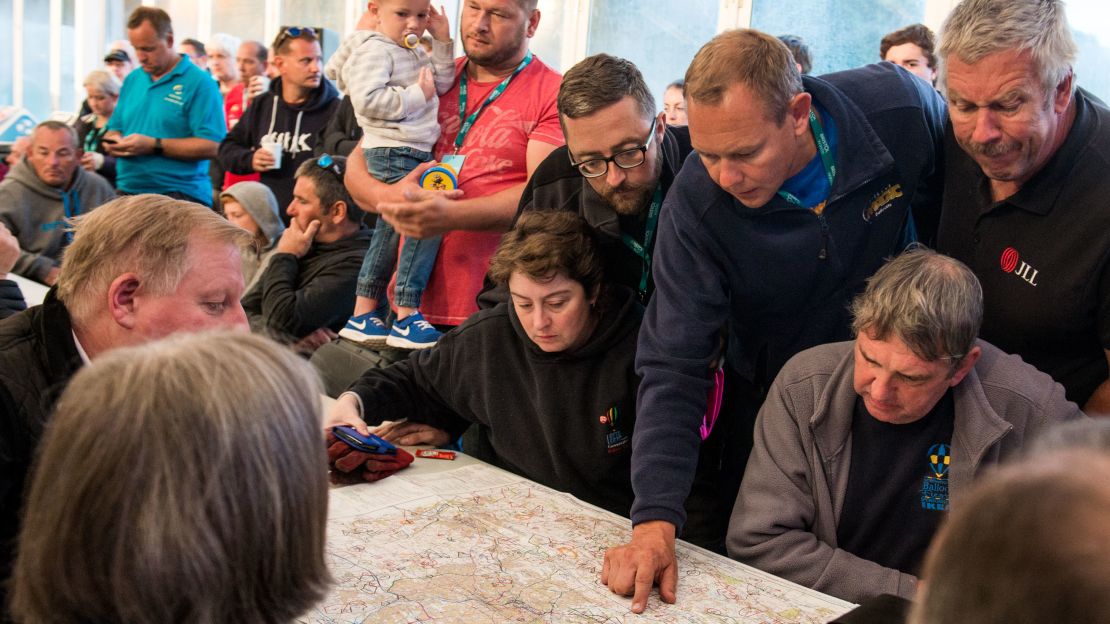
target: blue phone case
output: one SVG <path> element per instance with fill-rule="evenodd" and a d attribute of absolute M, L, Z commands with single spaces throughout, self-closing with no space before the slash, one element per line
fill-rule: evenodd
<path fill-rule="evenodd" d="M 336 438 L 342 441 L 357 450 L 369 453 L 378 454 L 396 454 L 397 449 L 393 444 L 373 434 L 369 434 L 365 436 L 361 434 L 354 428 L 349 426 L 342 425 L 333 427 L 332 431 Z"/>

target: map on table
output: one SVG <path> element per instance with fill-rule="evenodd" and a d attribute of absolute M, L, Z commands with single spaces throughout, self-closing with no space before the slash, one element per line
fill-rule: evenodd
<path fill-rule="evenodd" d="M 604 623 L 635 622 L 730 623 L 825 623 L 854 606 L 680 542 L 678 605 L 663 604 L 654 592 L 643 616 L 629 613 L 630 599 L 614 595 L 598 581 L 604 549 L 624 542 L 629 536 L 629 521 L 576 499 L 487 465 L 468 465 L 449 471 L 409 477 L 399 474 L 379 482 L 331 490 L 327 558 L 335 582 L 328 596 L 300 620 L 305 622 L 398 624 L 424 622 L 470 624 L 500 624 L 512 622 Z"/>

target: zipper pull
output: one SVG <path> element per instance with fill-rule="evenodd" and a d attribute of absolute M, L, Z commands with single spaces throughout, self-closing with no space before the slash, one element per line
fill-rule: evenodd
<path fill-rule="evenodd" d="M 821 228 L 821 248 L 818 255 L 818 260 L 826 260 L 828 255 L 828 230 L 829 230 L 827 222 L 823 214 L 819 214 L 818 217 Z"/>

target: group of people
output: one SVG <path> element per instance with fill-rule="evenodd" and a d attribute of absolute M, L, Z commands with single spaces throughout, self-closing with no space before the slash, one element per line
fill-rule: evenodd
<path fill-rule="evenodd" d="M 1106 459 L 1092 454 L 1044 455 L 1037 468 L 987 475 L 996 464 L 1019 460 L 1045 431 L 1110 410 L 1110 218 L 1096 209 L 1106 175 L 1109 109 L 1074 83 L 1074 47 L 1060 2 L 962 0 L 924 59 L 940 85 L 889 62 L 813 77 L 781 39 L 753 30 L 727 31 L 704 45 L 676 87 L 683 105 L 660 110 L 635 65 L 608 54 L 591 55 L 560 76 L 527 49 L 541 19 L 534 0 L 473 0 L 461 8 L 459 34 L 465 55 L 451 63 L 447 20 L 425 0 L 376 0 L 327 69 L 348 95 L 340 105 L 311 28 L 284 28 L 271 47 L 279 75 L 247 104 L 235 126 L 203 109 L 221 101 L 219 83 L 175 51 L 168 15 L 140 6 L 127 25 L 142 68 L 126 76 L 114 111 L 95 129 L 116 167 L 116 189 L 83 168 L 80 143 L 68 125 L 37 127 L 22 175 L 41 179 L 60 203 L 38 234 L 58 236 L 65 256 L 10 247 L 15 237 L 0 229 L 0 261 L 56 283 L 44 303 L 0 322 L 0 535 L 15 617 L 35 622 L 47 608 L 102 620 L 290 619 L 317 599 L 328 581 L 321 553 L 326 463 L 356 479 L 376 480 L 401 467 L 324 451 L 321 429 L 344 423 L 404 443 L 447 444 L 464 434 L 464 451 L 632 519 L 631 540 L 606 552 L 600 580 L 642 613 L 654 586 L 666 603 L 680 600 L 674 540 L 685 539 L 812 588 L 858 603 L 883 592 L 920 600 L 917 623 L 951 620 L 976 568 L 959 555 L 1004 552 L 1007 544 L 983 541 L 977 508 L 1023 519 L 1031 535 L 1057 520 L 1040 505 L 1015 506 L 1028 492 L 1064 506 L 1105 499 Z M 160 340 L 170 334 L 247 327 L 307 352 L 342 333 L 377 344 L 426 334 L 412 358 L 366 373 L 322 416 L 300 361 L 263 339 L 223 334 Z M 259 175 L 219 190 L 226 219 L 213 211 L 205 161 L 217 155 L 230 175 Z M 144 504 L 175 523 L 149 522 L 148 552 L 118 547 Z M 433 160 L 454 165 L 455 191 L 420 187 Z M 925 50 L 913 28 L 884 38 L 882 55 Z M 1104 579 L 1076 573 L 1059 595 L 1105 595 Z M 222 545 L 189 569 L 196 581 L 176 568 L 193 540 Z M 1071 541 L 1045 539 L 1075 557 L 1044 555 L 1061 568 L 1089 561 Z M 1067 524 L 1069 531 L 1095 530 L 1106 517 L 1092 507 Z M 157 617 L 137 612 L 169 585 L 176 589 Z M 152 566 L 149 583 L 130 587 L 119 571 Z M 268 511 L 228 516 L 229 499 Z M 63 551 L 81 579 L 51 568 Z M 998 583 L 1019 564 L 982 572 Z M 1067 478 L 1069 466 L 1090 467 L 1091 478 Z M 62 504 L 49 494 L 62 486 L 77 492 Z M 63 541 L 41 531 L 74 526 Z M 171 484 L 168 468 L 193 467 Z M 229 604 L 261 609 L 228 616 Z M 106 562 L 106 551 L 137 558 Z"/>

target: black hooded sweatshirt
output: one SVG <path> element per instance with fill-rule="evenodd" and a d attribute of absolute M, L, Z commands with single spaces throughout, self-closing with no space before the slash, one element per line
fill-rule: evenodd
<path fill-rule="evenodd" d="M 240 120 L 221 143 L 218 158 L 225 171 L 241 175 L 255 173 L 251 164 L 254 152 L 264 143 L 277 142 L 283 145 L 281 168 L 261 172 L 261 181 L 273 191 L 280 207 L 283 221 L 288 225 L 289 218 L 285 210 L 293 198 L 294 175 L 298 165 L 312 157 L 317 138 L 323 131 L 339 104 L 338 92 L 329 80 L 323 79 L 304 104 L 297 106 L 288 105 L 281 97 L 282 79 L 273 80 L 268 91 L 253 100 Z"/>
<path fill-rule="evenodd" d="M 472 422 L 485 427 L 498 464 L 529 479 L 627 517 L 633 497 L 630 476 L 630 454 L 638 378 L 633 369 L 636 341 L 643 310 L 629 288 L 611 285 L 600 319 L 587 343 L 575 350 L 547 354 L 528 338 L 510 304 L 504 303 L 477 313 L 438 341 L 436 346 L 386 368 L 370 370 L 350 388 L 361 398 L 366 422 L 372 424 L 404 417 L 439 427 L 456 435 Z"/>

